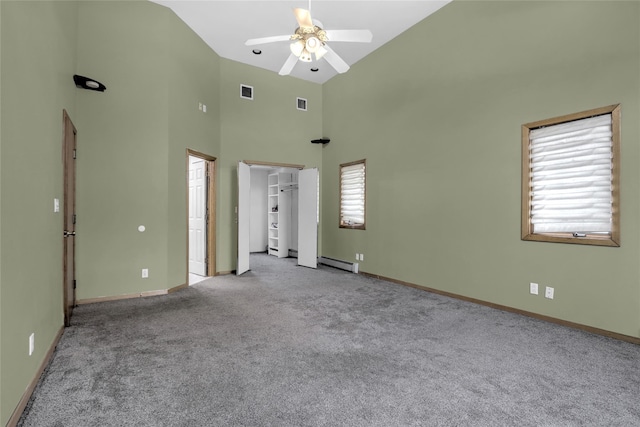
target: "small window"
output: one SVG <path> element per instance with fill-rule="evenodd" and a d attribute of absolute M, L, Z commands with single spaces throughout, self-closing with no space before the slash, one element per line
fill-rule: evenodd
<path fill-rule="evenodd" d="M 619 197 L 620 106 L 615 105 L 522 125 L 522 239 L 527 240 L 609 246 L 620 246 Z"/>
<path fill-rule="evenodd" d="M 299 98 L 299 96 L 296 100 L 297 109 L 303 111 L 307 111 L 307 100 L 303 98 Z"/>
<path fill-rule="evenodd" d="M 241 83 L 240 90 L 240 94 L 241 98 L 252 100 L 253 100 L 253 87 L 242 84 Z"/>
<path fill-rule="evenodd" d="M 340 222 L 339 226 L 342 228 L 365 229 L 365 196 L 366 192 L 365 177 L 366 160 L 362 160 L 340 165 Z"/>

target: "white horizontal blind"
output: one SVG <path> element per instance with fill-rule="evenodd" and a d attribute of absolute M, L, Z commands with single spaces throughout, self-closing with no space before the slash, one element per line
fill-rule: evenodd
<path fill-rule="evenodd" d="M 612 117 L 610 113 L 598 116 L 531 130 L 530 135 L 530 158 L 531 178 L 530 182 L 531 210 L 531 221 L 534 233 L 564 232 L 585 234 L 604 233 L 611 233 L 612 227 Z"/>
<path fill-rule="evenodd" d="M 340 224 L 348 226 L 359 226 L 364 225 L 365 217 L 365 162 L 355 164 L 341 167 L 341 185 L 340 194 L 341 198 L 340 211 Z"/>

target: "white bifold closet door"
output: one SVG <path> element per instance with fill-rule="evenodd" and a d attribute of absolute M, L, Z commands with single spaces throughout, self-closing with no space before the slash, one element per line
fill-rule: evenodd
<path fill-rule="evenodd" d="M 241 275 L 250 269 L 250 207 L 251 203 L 250 184 L 250 166 L 242 162 L 238 162 L 238 194 L 237 217 L 237 232 L 238 236 L 237 247 L 237 263 L 236 274 Z"/>
<path fill-rule="evenodd" d="M 317 242 L 318 220 L 318 169 L 313 168 L 300 170 L 298 176 L 298 265 L 313 268 L 317 268 Z"/>

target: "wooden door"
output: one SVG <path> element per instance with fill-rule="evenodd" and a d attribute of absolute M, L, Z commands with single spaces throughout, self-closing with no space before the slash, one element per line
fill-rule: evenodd
<path fill-rule="evenodd" d="M 207 230 L 206 223 L 207 197 L 206 180 L 206 163 L 204 159 L 198 158 L 193 156 L 189 156 L 189 262 L 189 272 L 202 276 L 207 276 L 205 259 L 206 253 L 206 238 Z"/>
<path fill-rule="evenodd" d="M 63 111 L 63 163 L 64 185 L 63 213 L 64 217 L 63 222 L 63 291 L 64 307 L 64 318 L 65 326 L 70 326 L 70 320 L 75 302 L 75 290 L 76 286 L 75 273 L 75 235 L 76 213 L 75 215 L 76 165 L 77 131 L 66 111 Z"/>
<path fill-rule="evenodd" d="M 304 266 L 312 268 L 317 268 L 317 242 L 318 220 L 318 169 L 312 168 L 299 171 L 298 176 L 298 265 Z"/>

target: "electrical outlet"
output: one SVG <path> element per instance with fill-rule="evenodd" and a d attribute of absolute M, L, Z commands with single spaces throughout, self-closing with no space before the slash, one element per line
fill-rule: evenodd
<path fill-rule="evenodd" d="M 31 333 L 31 334 L 29 337 L 29 355 L 30 357 L 33 353 L 35 348 L 35 333 Z"/>
<path fill-rule="evenodd" d="M 142 269 L 142 278 L 148 278 L 149 273 L 148 269 L 144 268 L 146 269 Z"/>
<path fill-rule="evenodd" d="M 554 299 L 554 288 L 552 287 L 548 287 L 548 285 L 545 289 L 545 298 L 552 299 Z"/>
<path fill-rule="evenodd" d="M 537 295 L 538 295 L 538 284 L 536 283 L 530 283 L 530 294 Z"/>

